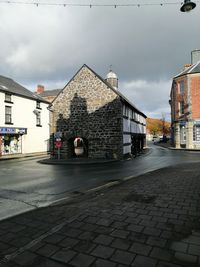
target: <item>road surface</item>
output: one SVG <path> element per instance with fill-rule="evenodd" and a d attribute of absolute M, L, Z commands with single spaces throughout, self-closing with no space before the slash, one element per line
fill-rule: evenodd
<path fill-rule="evenodd" d="M 131 160 L 122 161 L 103 164 L 81 165 L 46 165 L 38 163 L 38 159 L 26 160 L 14 160 L 0 161 L 0 220 L 4 219 L 29 210 L 48 205 L 56 201 L 73 196 L 79 193 L 83 193 L 88 190 L 101 186 L 107 183 L 126 178 L 135 177 L 142 174 L 165 167 L 181 163 L 200 162 L 200 152 L 190 152 L 170 150 L 157 146 L 151 145 L 148 153 Z"/>

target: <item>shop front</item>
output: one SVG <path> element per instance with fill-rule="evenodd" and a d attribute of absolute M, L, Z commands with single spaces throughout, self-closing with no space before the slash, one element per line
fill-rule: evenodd
<path fill-rule="evenodd" d="M 17 154 L 22 153 L 22 135 L 27 134 L 27 128 L 23 128 L 5 127 L 0 127 L 0 156 L 8 155 L 13 154 Z"/>

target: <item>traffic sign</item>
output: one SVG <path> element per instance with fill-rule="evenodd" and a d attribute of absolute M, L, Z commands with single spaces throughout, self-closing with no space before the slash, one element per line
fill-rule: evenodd
<path fill-rule="evenodd" d="M 57 138 L 61 138 L 62 136 L 62 132 L 58 131 L 59 132 L 54 133 L 54 136 L 57 140 Z"/>
<path fill-rule="evenodd" d="M 55 144 L 56 149 L 57 148 L 61 148 L 62 144 L 62 142 L 60 141 L 56 141 Z"/>

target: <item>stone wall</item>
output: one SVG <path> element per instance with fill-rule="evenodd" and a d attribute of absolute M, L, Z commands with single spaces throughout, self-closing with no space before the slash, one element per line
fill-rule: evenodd
<path fill-rule="evenodd" d="M 74 157 L 73 139 L 78 136 L 84 138 L 85 150 L 84 156 L 91 158 L 123 158 L 123 137 L 122 130 L 123 132 L 122 117 L 122 104 L 118 95 L 110 88 L 91 70 L 85 65 L 84 65 L 66 86 L 63 90 L 53 102 L 54 118 L 53 120 L 56 127 L 56 131 L 61 131 L 63 134 L 63 145 L 61 151 L 61 157 L 66 158 Z"/>

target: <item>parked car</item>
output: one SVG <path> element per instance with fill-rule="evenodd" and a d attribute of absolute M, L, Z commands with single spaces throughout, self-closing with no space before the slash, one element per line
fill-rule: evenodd
<path fill-rule="evenodd" d="M 152 139 L 153 142 L 159 142 L 160 140 L 159 136 L 154 135 Z"/>

